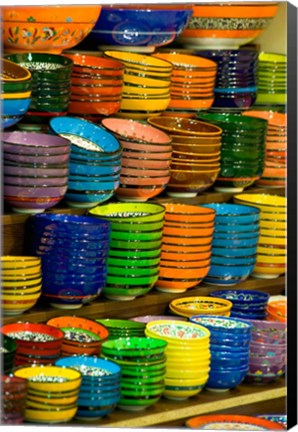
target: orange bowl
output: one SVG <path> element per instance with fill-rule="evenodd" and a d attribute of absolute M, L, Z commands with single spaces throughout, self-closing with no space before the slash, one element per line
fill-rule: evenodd
<path fill-rule="evenodd" d="M 168 182 L 170 178 L 170 176 L 160 177 L 134 177 L 121 175 L 120 177 L 120 181 L 121 185 L 152 186 L 165 186 Z"/>
<path fill-rule="evenodd" d="M 203 266 L 200 268 L 179 268 L 178 266 L 174 267 L 163 267 L 161 263 L 160 265 L 159 272 L 159 278 L 167 278 L 176 280 L 195 279 L 200 279 L 205 277 L 208 273 L 210 266 Z"/>
<path fill-rule="evenodd" d="M 166 210 L 165 215 L 165 223 L 172 221 L 175 222 L 188 223 L 192 223 L 213 222 L 215 219 L 215 210 L 205 207 L 186 204 L 170 203 L 162 203 Z"/>
<path fill-rule="evenodd" d="M 191 237 L 196 238 L 194 237 L 199 237 L 199 238 L 212 235 L 214 231 L 214 227 L 208 228 L 183 228 L 164 226 L 163 229 L 163 235 L 170 236 L 172 236 L 174 240 L 181 237 Z"/>
<path fill-rule="evenodd" d="M 32 5 L 28 6 L 16 6 L 12 5 L 2 7 L 3 31 L 2 38 L 5 51 L 10 52 L 47 52 L 59 54 L 64 50 L 71 48 L 81 42 L 91 31 L 95 25 L 100 15 L 102 7 L 101 5 L 86 5 L 58 5 L 36 6 Z"/>
<path fill-rule="evenodd" d="M 210 259 L 211 257 L 212 252 L 210 251 L 206 252 L 188 253 L 168 252 L 162 251 L 161 254 L 161 260 L 170 261 L 175 261 L 173 262 L 182 261 L 180 262 L 189 261 L 195 262 L 197 261 Z"/>
<path fill-rule="evenodd" d="M 69 114 L 82 115 L 86 114 L 99 115 L 108 116 L 114 114 L 119 110 L 122 101 L 114 101 L 110 102 L 106 101 L 102 102 L 83 102 L 70 100 L 69 107 Z"/>
<path fill-rule="evenodd" d="M 184 281 L 165 278 L 161 279 L 158 279 L 158 280 L 155 287 L 158 291 L 164 292 L 175 293 L 182 293 L 186 291 L 186 290 L 194 287 L 201 283 L 203 279 L 203 276 L 202 278 L 194 279 L 190 281 Z"/>
<path fill-rule="evenodd" d="M 159 58 L 173 64 L 174 68 L 172 73 L 182 69 L 187 71 L 190 70 L 193 72 L 197 70 L 209 70 L 216 73 L 217 67 L 217 63 L 212 60 L 202 57 L 194 55 L 185 54 L 177 53 L 162 53 L 157 53 L 151 55 L 154 57 Z"/>
<path fill-rule="evenodd" d="M 206 243 L 199 245 L 193 246 L 195 245 L 190 245 L 178 244 L 180 245 L 174 244 L 169 244 L 163 243 L 161 248 L 162 252 L 189 253 L 195 253 L 210 252 L 211 250 L 211 246 L 212 242 L 210 241 L 206 241 Z"/>
<path fill-rule="evenodd" d="M 165 189 L 166 185 L 159 186 L 155 185 L 149 186 L 133 186 L 131 185 L 123 187 L 122 188 L 122 184 L 115 192 L 115 194 L 120 201 L 137 202 L 144 202 L 151 198 L 152 198 L 160 194 Z"/>
<path fill-rule="evenodd" d="M 169 105 L 168 103 L 168 108 L 189 109 L 199 110 L 200 109 L 208 109 L 212 106 L 214 101 L 214 97 L 210 98 L 205 98 L 207 99 L 201 98 L 189 100 L 187 99 L 175 99 L 171 98 Z"/>

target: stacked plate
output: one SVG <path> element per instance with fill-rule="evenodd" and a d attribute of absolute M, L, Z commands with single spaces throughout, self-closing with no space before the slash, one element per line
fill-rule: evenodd
<path fill-rule="evenodd" d="M 163 393 L 164 397 L 171 400 L 184 400 L 196 395 L 202 390 L 208 380 L 210 368 L 210 333 L 207 328 L 191 323 L 169 320 L 151 321 L 146 325 L 145 334 L 149 337 L 160 339 L 168 343 L 165 351 L 166 359 L 165 389 Z"/>
<path fill-rule="evenodd" d="M 225 203 L 209 203 L 202 206 L 216 211 L 215 222 L 212 244 L 211 267 L 206 278 L 204 280 L 207 284 L 211 284 L 228 286 L 240 283 L 249 277 L 252 273 L 256 264 L 257 251 L 260 228 L 260 211 L 254 207 Z"/>
<path fill-rule="evenodd" d="M 216 298 L 209 296 L 193 296 L 191 297 L 185 297 L 177 299 L 172 300 L 169 305 L 169 309 L 173 314 L 189 318 L 195 315 L 203 315 L 230 316 L 231 310 L 233 303 L 229 300 L 220 298 Z"/>
<path fill-rule="evenodd" d="M 5 374 L 1 376 L 1 400 L 2 406 L 0 420 L 2 425 L 15 425 L 22 424 L 24 420 L 26 405 L 27 392 L 28 384 L 26 379 L 22 378 L 15 377 L 11 375 L 9 376 Z"/>
<path fill-rule="evenodd" d="M 50 120 L 50 127 L 53 132 L 61 137 L 67 138 L 71 143 L 68 186 L 65 197 L 67 204 L 72 207 L 86 208 L 93 207 L 100 203 L 105 201 L 112 197 L 119 184 L 121 164 L 121 155 L 122 149 L 120 144 L 114 136 L 99 126 L 83 119 L 68 116 Z"/>
<path fill-rule="evenodd" d="M 11 206 L 13 211 L 19 213 L 39 213 L 59 203 L 63 198 L 67 190 L 69 168 L 68 167 L 70 154 L 70 144 L 68 140 L 60 137 L 52 136 L 46 133 L 27 132 L 19 131 L 4 132 L 2 136 L 3 142 L 3 162 L 4 200 Z"/>
<path fill-rule="evenodd" d="M 162 130 L 171 136 L 173 150 L 170 173 L 171 177 L 166 189 L 168 195 L 174 197 L 194 197 L 198 194 L 210 188 L 214 183 L 220 171 L 220 152 L 222 128 L 201 121 L 180 117 L 160 116 L 148 118 L 148 122 L 152 125 Z"/>
<path fill-rule="evenodd" d="M 117 116 L 132 119 L 138 119 L 142 120 L 146 119 L 151 115 L 158 115 L 166 109 L 170 102 L 170 85 L 171 75 L 173 67 L 171 63 L 165 61 L 160 59 L 154 58 L 149 55 L 128 52 L 116 51 L 105 51 L 104 55 L 109 58 L 119 61 L 125 65 L 125 70 L 123 78 L 124 83 L 121 104 Z"/>
<path fill-rule="evenodd" d="M 287 199 L 276 195 L 260 194 L 241 194 L 233 196 L 235 203 L 256 207 L 260 210 L 260 231 L 258 244 L 256 265 L 252 274 L 253 277 L 269 279 L 276 278 L 285 273 L 287 260 L 286 253 L 287 227 L 287 216 L 286 212 L 287 204 Z"/>
<path fill-rule="evenodd" d="M 107 282 L 103 291 L 106 298 L 118 300 L 131 300 L 138 296 L 143 295 L 150 291 L 158 280 L 159 272 L 159 267 L 162 239 L 162 232 L 165 209 L 162 205 L 153 203 L 110 203 L 110 204 L 98 206 L 89 210 L 89 215 L 110 221 L 112 230 L 108 261 L 108 265 Z"/>
<path fill-rule="evenodd" d="M 64 335 L 61 330 L 46 324 L 39 324 L 27 322 L 19 322 L 12 324 L 7 324 L 1 327 L 1 333 L 13 339 L 17 345 L 14 360 L 14 366 L 17 367 L 23 365 L 39 365 L 52 364 L 60 357 L 62 342 Z"/>
<path fill-rule="evenodd" d="M 32 308 L 37 303 L 42 291 L 42 282 L 41 259 L 34 256 L 1 256 L 0 260 L 1 264 L 1 304 L 4 317 L 5 316 L 10 316 L 19 315 Z"/>
<path fill-rule="evenodd" d="M 250 346 L 249 370 L 246 377 L 247 381 L 255 383 L 262 383 L 264 384 L 274 382 L 285 373 L 285 371 L 287 360 L 287 344 L 286 340 L 287 332 L 286 323 L 269 321 L 251 320 L 250 322 L 252 326 L 252 338 Z"/>
<path fill-rule="evenodd" d="M 20 368 L 14 372 L 14 376 L 20 378 L 25 378 L 28 383 L 28 388 L 26 402 L 25 421 L 36 423 L 43 423 L 50 424 L 67 422 L 73 420 L 78 408 L 78 398 L 82 377 L 79 371 L 69 368 L 57 366 L 36 366 L 32 367 L 24 367 Z"/>
<path fill-rule="evenodd" d="M 249 116 L 263 118 L 268 121 L 266 140 L 266 151 L 265 166 L 261 178 L 256 183 L 257 186 L 269 188 L 285 187 L 286 183 L 287 153 L 287 114 L 269 111 L 260 111 L 251 110 L 242 114 Z"/>
<path fill-rule="evenodd" d="M 0 348 L 1 358 L 0 356 L 1 362 L 1 374 L 4 375 L 9 375 L 12 371 L 14 367 L 14 358 L 17 346 L 16 342 L 11 338 L 2 333 L 0 333 L 0 339 L 1 343 Z"/>
<path fill-rule="evenodd" d="M 52 117 L 66 115 L 68 111 L 70 96 L 70 80 L 73 63 L 71 60 L 61 55 L 42 53 L 23 53 L 19 54 L 9 54 L 4 57 L 12 61 L 29 70 L 32 75 L 32 92 L 30 105 L 26 116 L 29 120 L 33 119 L 43 120 L 47 120 Z"/>
<path fill-rule="evenodd" d="M 190 318 L 190 322 L 206 327 L 210 332 L 210 344 L 211 360 L 209 377 L 205 388 L 212 391 L 226 391 L 236 387 L 243 381 L 248 371 L 249 357 L 249 346 L 251 339 L 251 331 L 252 325 L 247 322 L 233 318 L 213 316 L 206 317 L 198 316 L 194 316 Z"/>
<path fill-rule="evenodd" d="M 76 309 L 98 297 L 106 283 L 107 267 L 107 259 L 110 241 L 110 223 L 106 221 L 85 216 L 62 214 L 40 214 L 32 217 L 28 222 L 28 248 L 31 254 L 41 258 L 43 279 L 42 284 L 42 295 L 52 306 L 62 309 Z"/>
<path fill-rule="evenodd" d="M 124 65 L 118 61 L 107 59 L 100 57 L 78 54 L 64 54 L 73 61 L 74 65 L 72 70 L 71 79 L 71 91 L 69 109 L 69 114 L 85 117 L 96 120 L 101 117 L 115 114 L 120 108 L 122 94 L 123 82 Z"/>
<path fill-rule="evenodd" d="M 246 48 L 237 50 L 210 50 L 196 51 L 195 54 L 201 57 L 205 57 L 214 61 L 217 65 L 217 71 L 215 87 L 214 91 L 215 95 L 215 99 L 212 105 L 212 109 L 217 108 L 222 108 L 228 111 L 239 111 L 247 109 L 253 105 L 256 99 L 257 93 L 257 79 L 258 57 L 258 51 Z"/>
<path fill-rule="evenodd" d="M 144 335 L 145 323 L 135 322 L 128 319 L 113 319 L 107 318 L 105 319 L 96 319 L 95 321 L 101 324 L 107 328 L 109 333 L 108 339 L 113 339 L 131 337 L 143 337 Z"/>
<path fill-rule="evenodd" d="M 201 120 L 209 122 L 218 126 L 223 129 L 221 152 L 221 169 L 215 184 L 215 190 L 222 192 L 241 192 L 260 178 L 264 170 L 265 156 L 265 148 L 267 128 L 267 120 L 242 116 L 241 114 L 219 113 L 198 113 L 197 117 Z"/>
<path fill-rule="evenodd" d="M 287 101 L 287 55 L 283 54 L 277 54 L 269 52 L 261 52 L 258 57 L 259 61 L 258 76 L 258 89 L 255 107 L 259 105 L 273 104 L 280 105 L 286 105 Z"/>
<path fill-rule="evenodd" d="M 269 294 L 265 292 L 253 290 L 240 290 L 234 290 L 214 291 L 209 294 L 213 297 L 218 297 L 230 300 L 233 304 L 231 311 L 231 317 L 236 317 L 234 318 L 261 320 L 265 319 L 267 314 L 266 310 L 269 298 Z"/>
<path fill-rule="evenodd" d="M 103 126 L 118 139 L 123 149 L 121 161 L 121 168 L 120 185 L 115 193 L 118 199 L 122 201 L 146 201 L 161 193 L 165 188 L 170 178 L 170 163 L 172 154 L 171 139 L 166 133 L 150 125 L 137 121 L 110 117 L 101 121 Z"/>
<path fill-rule="evenodd" d="M 190 111 L 195 111 L 203 109 L 209 109 L 212 105 L 214 101 L 214 88 L 217 71 L 217 64 L 212 60 L 197 56 L 177 53 L 157 53 L 152 56 L 169 62 L 174 65 L 171 77 L 171 100 L 167 108 L 174 110 L 179 109 Z"/>
<path fill-rule="evenodd" d="M 129 411 L 139 411 L 153 405 L 159 400 L 163 393 L 165 386 L 164 376 L 165 378 L 166 360 L 165 353 L 167 342 L 149 337 L 128 337 L 126 338 L 120 338 L 104 342 L 102 348 L 102 357 L 118 364 L 121 368 L 120 395 L 120 399 L 117 406 L 121 409 Z"/>
<path fill-rule="evenodd" d="M 74 356 L 57 360 L 55 364 L 56 366 L 69 368 L 77 370 L 82 374 L 82 380 L 79 391 L 78 400 L 78 410 L 76 414 L 76 419 L 87 420 L 94 420 L 99 419 L 113 412 L 120 398 L 120 377 L 121 369 L 116 363 L 106 360 L 94 357 L 82 356 Z"/>
<path fill-rule="evenodd" d="M 1 82 L 1 123 L 3 128 L 11 127 L 20 121 L 26 113 L 31 102 L 31 85 L 32 81 L 31 76 L 31 72 L 15 63 L 6 59 L 2 59 Z"/>
<path fill-rule="evenodd" d="M 172 204 L 164 203 L 165 210 L 165 219 L 163 227 L 163 232 L 161 252 L 161 258 L 159 270 L 159 277 L 156 283 L 156 289 L 163 292 L 181 293 L 199 284 L 208 273 L 210 269 L 211 246 L 214 227 L 215 212 L 211 209 L 206 209 L 199 206 L 193 206 L 185 204 Z"/>
<path fill-rule="evenodd" d="M 77 356 L 84 355 L 99 355 L 100 353 L 102 343 L 108 338 L 109 332 L 104 326 L 90 319 L 73 316 L 61 316 L 50 319 L 47 324 L 62 330 L 64 334 L 61 349 L 61 356 L 69 356 L 73 355 Z"/>

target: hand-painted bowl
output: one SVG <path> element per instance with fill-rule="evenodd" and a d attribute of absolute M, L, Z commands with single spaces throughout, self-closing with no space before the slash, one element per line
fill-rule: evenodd
<path fill-rule="evenodd" d="M 210 334 L 209 330 L 202 326 L 198 326 L 192 323 L 188 323 L 178 322 L 174 320 L 172 321 L 161 320 L 159 321 L 152 321 L 146 324 L 145 334 L 150 337 L 155 337 L 159 339 L 163 339 L 169 343 L 177 345 L 197 346 L 209 340 Z"/>
<path fill-rule="evenodd" d="M 4 7 L 3 12 L 3 26 L 4 31 L 3 40 L 7 52 L 50 52 L 60 54 L 63 50 L 68 49 L 76 45 L 84 39 L 90 32 L 94 26 L 100 14 L 102 7 L 95 5 L 86 5 L 83 7 L 79 5 L 64 6 L 50 5 L 46 10 L 41 6 L 28 6 Z M 20 40 L 17 36 L 20 31 L 25 37 Z M 28 28 L 28 23 L 31 24 Z"/>

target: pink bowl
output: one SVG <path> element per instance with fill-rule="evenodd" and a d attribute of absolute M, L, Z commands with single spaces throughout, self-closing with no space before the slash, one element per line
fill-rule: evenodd
<path fill-rule="evenodd" d="M 122 167 L 121 170 L 121 175 L 132 176 L 136 177 L 138 176 L 161 177 L 168 176 L 169 174 L 169 169 L 161 170 L 155 169 L 157 170 L 149 169 L 135 168 L 130 168 Z"/>
<path fill-rule="evenodd" d="M 147 151 L 148 152 L 130 150 L 126 150 L 124 146 L 124 149 L 122 155 L 123 157 L 139 159 L 153 160 L 162 161 L 166 160 L 170 160 L 172 155 L 172 151 L 159 153 L 154 153 Z M 141 163 L 139 166 L 142 167 Z"/>
<path fill-rule="evenodd" d="M 147 152 L 151 154 L 158 154 L 161 156 L 165 152 L 171 152 L 172 150 L 172 146 L 170 145 L 157 145 L 153 143 L 144 143 L 146 144 L 137 143 L 130 141 L 126 141 L 119 139 L 120 142 L 123 148 L 129 150 L 133 150 Z"/>
<path fill-rule="evenodd" d="M 169 169 L 170 167 L 170 159 L 168 160 L 163 160 L 143 159 L 138 159 L 122 156 L 121 161 L 121 166 L 124 167 L 129 167 L 134 168 L 137 166 L 142 166 L 142 168 L 153 169 Z"/>
<path fill-rule="evenodd" d="M 47 186 L 62 186 L 66 184 L 68 180 L 68 176 L 60 177 L 33 177 L 13 176 L 5 175 L 4 173 L 3 180 L 5 184 L 7 184 L 26 187 Z"/>

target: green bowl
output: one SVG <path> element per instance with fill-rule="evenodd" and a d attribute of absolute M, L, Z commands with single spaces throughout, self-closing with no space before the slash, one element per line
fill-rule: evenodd
<path fill-rule="evenodd" d="M 137 260 L 140 259 L 155 259 L 160 257 L 161 250 L 159 245 L 159 247 L 158 248 L 147 250 L 132 250 L 110 249 L 109 252 L 109 258 L 116 258 L 133 259 Z"/>
<path fill-rule="evenodd" d="M 238 134 L 229 133 L 224 137 L 222 138 L 221 155 L 224 150 L 228 150 L 232 147 L 238 148 L 238 147 L 250 149 L 257 148 L 263 148 L 265 140 L 267 135 L 264 130 L 264 134 L 252 135 L 246 133 Z"/>
<path fill-rule="evenodd" d="M 117 300 L 132 300 L 137 297 L 142 296 L 148 293 L 153 287 L 156 282 L 153 283 L 141 288 L 130 288 L 132 287 L 124 288 L 120 288 L 108 286 L 106 285 L 103 290 L 103 293 L 105 297 L 110 299 Z"/>
<path fill-rule="evenodd" d="M 157 396 L 162 394 L 164 390 L 165 386 L 164 384 L 160 386 L 155 389 L 150 389 L 143 387 L 145 386 L 139 387 L 131 388 L 122 387 L 122 385 L 120 385 L 120 399 L 119 403 L 121 403 L 121 398 L 123 397 L 129 396 L 138 397 Z"/>
<path fill-rule="evenodd" d="M 3 57 L 14 62 L 27 69 L 32 73 L 33 83 L 36 77 L 48 79 L 55 80 L 69 80 L 70 78 L 73 64 L 72 60 L 62 55 L 51 54 L 43 53 L 20 53 L 16 54 L 8 54 Z"/>
<path fill-rule="evenodd" d="M 159 272 L 158 272 L 153 275 L 146 276 L 132 277 L 117 276 L 111 275 L 107 275 L 107 282 L 106 280 L 107 285 L 112 284 L 117 285 L 123 288 L 126 286 L 134 285 L 133 286 L 137 285 L 138 286 L 155 284 L 158 280 Z"/>
<path fill-rule="evenodd" d="M 158 240 L 146 241 L 124 241 L 119 240 L 111 239 L 110 244 L 110 248 L 113 249 L 118 249 L 139 250 L 150 250 L 160 248 L 162 243 L 162 239 Z"/>
<path fill-rule="evenodd" d="M 260 172 L 260 170 L 262 174 L 263 169 L 258 166 L 253 167 L 255 168 L 248 168 L 244 166 L 238 168 L 236 167 L 223 165 L 220 172 L 219 177 L 232 178 L 238 178 L 240 177 L 245 178 L 250 177 L 248 178 L 261 176 Z M 215 181 L 217 182 L 220 180 L 218 179 Z"/>
<path fill-rule="evenodd" d="M 102 354 L 115 355 L 127 356 L 136 357 L 144 357 L 156 355 L 164 355 L 165 350 L 167 345 L 166 341 L 156 339 L 148 337 L 134 337 L 130 338 L 120 338 L 116 340 L 110 341 L 104 341 L 102 345 Z"/>
<path fill-rule="evenodd" d="M 109 257 L 107 261 L 108 266 L 133 267 L 149 267 L 159 265 L 160 260 L 160 256 L 159 256 L 155 258 L 141 259 L 131 259 L 117 258 Z"/>
<path fill-rule="evenodd" d="M 127 330 L 125 331 L 134 330 L 139 331 L 144 329 L 146 325 L 145 323 L 135 322 L 128 319 L 112 319 L 106 318 L 108 319 L 95 319 L 96 322 L 98 322 L 103 325 L 111 331 L 116 330 Z M 135 325 L 135 324 L 139 324 L 140 325 Z"/>
<path fill-rule="evenodd" d="M 161 240 L 162 236 L 162 230 L 160 230 L 149 232 L 145 232 L 139 233 L 124 231 L 115 231 L 112 227 L 111 235 L 111 239 L 114 240 L 121 240 L 134 242 L 151 241 L 157 240 Z"/>
<path fill-rule="evenodd" d="M 287 102 L 287 94 L 285 93 L 280 94 L 260 93 L 258 91 L 257 95 L 256 104 L 281 104 L 285 105 Z"/>
<path fill-rule="evenodd" d="M 134 277 L 153 276 L 157 274 L 158 274 L 159 269 L 158 265 L 151 268 L 145 267 L 146 268 L 131 267 L 133 268 L 125 267 L 118 267 L 108 266 L 108 271 L 107 275 L 110 276 L 117 276 L 125 278 L 130 277 L 128 278 Z"/>
<path fill-rule="evenodd" d="M 256 134 L 258 129 L 263 130 L 267 128 L 267 120 L 263 119 L 246 116 L 242 116 L 241 114 L 221 113 L 211 113 L 199 112 L 196 117 L 204 121 L 204 120 L 217 125 L 220 125 L 223 129 L 228 130 L 238 129 L 245 130 L 249 129 L 254 131 Z"/>
<path fill-rule="evenodd" d="M 155 404 L 160 400 L 161 396 L 149 396 L 151 397 L 138 398 L 140 397 L 132 398 L 120 398 L 119 402 L 117 403 L 117 407 L 123 410 L 132 411 L 139 411 L 145 409 L 145 408 Z"/>
<path fill-rule="evenodd" d="M 155 384 L 160 383 L 165 379 L 166 373 L 166 367 L 163 372 L 158 375 L 150 377 L 141 374 L 137 375 L 130 376 L 123 372 L 124 368 L 120 369 L 122 370 L 121 379 L 123 383 L 132 384 L 132 385 L 137 383 L 140 382 L 145 385 L 148 384 Z"/>
<path fill-rule="evenodd" d="M 111 203 L 104 205 L 100 205 L 89 210 L 88 213 L 92 215 L 107 219 L 112 222 L 112 230 L 113 228 L 113 221 L 122 223 L 125 225 L 128 221 L 134 225 L 137 223 L 145 223 L 159 221 L 164 217 L 165 209 L 162 205 L 154 203 Z"/>
<path fill-rule="evenodd" d="M 21 82 L 6 82 L 2 81 L 2 93 L 20 93 L 25 92 L 31 90 L 32 86 L 32 81 L 30 78 L 29 80 Z"/>

